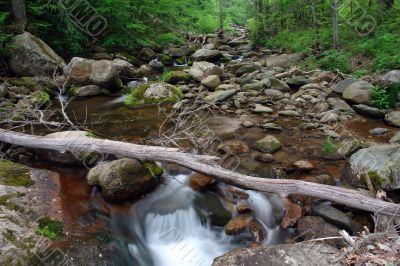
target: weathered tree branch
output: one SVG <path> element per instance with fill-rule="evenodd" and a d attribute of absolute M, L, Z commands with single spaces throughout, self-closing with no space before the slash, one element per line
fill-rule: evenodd
<path fill-rule="evenodd" d="M 283 197 L 296 194 L 314 197 L 328 200 L 354 208 L 377 213 L 400 216 L 400 205 L 383 201 L 363 195 L 355 190 L 332 186 L 318 184 L 297 180 L 266 179 L 249 176 L 228 170 L 218 165 L 217 160 L 220 158 L 209 156 L 184 153 L 174 148 L 168 148 L 152 146 L 147 146 L 109 140 L 81 137 L 83 138 L 68 138 L 58 139 L 29 135 L 0 129 L 0 141 L 15 145 L 36 149 L 44 149 L 62 152 L 78 150 L 84 152 L 89 152 L 114 155 L 145 160 L 159 161 L 173 163 L 212 177 L 220 181 L 246 189 L 248 189 L 279 194 Z"/>

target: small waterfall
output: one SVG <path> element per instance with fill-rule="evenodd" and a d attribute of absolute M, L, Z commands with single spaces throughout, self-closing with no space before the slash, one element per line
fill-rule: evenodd
<path fill-rule="evenodd" d="M 174 61 L 173 67 L 187 67 L 189 63 L 189 59 L 186 57 L 185 58 L 185 63 L 183 64 L 178 64 L 176 61 L 175 59 Z"/>

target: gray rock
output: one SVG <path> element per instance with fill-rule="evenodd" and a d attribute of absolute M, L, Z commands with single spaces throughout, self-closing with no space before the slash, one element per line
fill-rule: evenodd
<path fill-rule="evenodd" d="M 382 86 L 390 86 L 394 84 L 400 84 L 400 70 L 393 70 L 387 73 L 379 79 L 378 83 Z"/>
<path fill-rule="evenodd" d="M 269 78 L 271 82 L 270 88 L 285 92 L 287 91 L 291 91 L 290 87 L 284 82 L 280 80 L 273 77 L 272 77 L 270 78 Z"/>
<path fill-rule="evenodd" d="M 316 216 L 305 216 L 298 221 L 298 227 L 299 233 L 304 241 L 308 241 L 320 238 L 336 237 L 340 235 L 340 229 L 335 226 L 331 224 L 326 222 L 323 218 Z M 342 239 L 334 239 L 332 240 L 327 240 L 324 243 L 340 248 L 343 246 L 344 242 Z"/>
<path fill-rule="evenodd" d="M 195 62 L 191 68 L 190 69 L 189 73 L 195 80 L 200 81 L 207 77 L 211 75 L 216 75 L 220 77 L 223 75 L 223 70 L 219 67 L 214 64 L 207 62 L 202 61 L 204 62 Z"/>
<path fill-rule="evenodd" d="M 336 84 L 337 85 L 332 86 L 330 90 L 339 94 L 343 94 L 344 90 L 352 84 L 356 82 L 357 82 L 357 80 L 352 78 L 350 78 L 343 80 Z"/>
<path fill-rule="evenodd" d="M 215 104 L 221 102 L 230 98 L 236 94 L 237 92 L 236 88 L 231 90 L 223 90 L 214 92 L 211 94 L 205 97 L 205 101 L 211 104 Z"/>
<path fill-rule="evenodd" d="M 390 143 L 400 143 L 400 131 L 397 131 L 399 132 L 395 132 L 397 133 L 391 138 Z"/>
<path fill-rule="evenodd" d="M 325 204 L 319 204 L 321 205 L 313 206 L 312 211 L 314 214 L 321 217 L 328 222 L 333 224 L 337 226 L 342 229 L 351 230 L 351 220 L 346 214 L 339 210 L 329 205 Z"/>
<path fill-rule="evenodd" d="M 237 85 L 232 84 L 222 84 L 218 86 L 215 90 L 229 90 L 238 88 L 235 86 Z"/>
<path fill-rule="evenodd" d="M 361 104 L 370 105 L 372 104 L 371 97 L 372 91 L 374 87 L 373 86 L 373 85 L 365 81 L 359 80 L 355 81 L 357 82 L 352 83 L 344 89 L 342 97 L 345 99 L 354 103 Z"/>
<path fill-rule="evenodd" d="M 326 113 L 320 120 L 321 123 L 331 123 L 340 121 L 340 117 L 337 113 L 333 112 L 326 112 Z"/>
<path fill-rule="evenodd" d="M 88 86 L 78 87 L 74 92 L 74 96 L 79 97 L 88 97 L 101 95 L 105 93 L 105 91 L 98 86 L 96 85 L 86 85 Z"/>
<path fill-rule="evenodd" d="M 302 115 L 298 112 L 294 110 L 282 110 L 284 111 L 279 111 L 278 114 L 282 116 L 285 116 L 298 117 Z"/>
<path fill-rule="evenodd" d="M 353 105 L 354 110 L 359 114 L 369 117 L 379 119 L 383 119 L 385 116 L 385 112 L 377 108 L 368 106 L 366 105 L 361 104 L 359 105 Z"/>
<path fill-rule="evenodd" d="M 65 65 L 63 59 L 59 56 L 45 43 L 37 37 L 27 32 L 23 32 L 25 33 L 14 36 L 8 44 L 9 49 L 8 60 L 8 65 L 11 71 L 20 76 L 52 76 L 56 70 L 61 70 Z"/>
<path fill-rule="evenodd" d="M 264 89 L 264 93 L 266 96 L 273 97 L 282 97 L 283 95 L 284 94 L 280 91 L 275 89 L 266 89 L 265 91 Z"/>
<path fill-rule="evenodd" d="M 280 126 L 274 123 L 264 123 L 266 124 L 262 124 L 259 126 L 260 128 L 272 131 L 280 132 L 283 131 L 283 128 Z"/>
<path fill-rule="evenodd" d="M 149 170 L 144 163 L 134 159 L 128 159 L 126 158 L 99 165 L 91 169 L 88 174 L 87 178 L 89 185 L 96 185 L 102 188 L 101 193 L 103 197 L 109 201 L 115 202 L 119 202 L 136 198 L 149 192 L 157 186 L 157 178 L 162 174 L 161 170 L 153 171 L 155 170 Z M 153 164 L 153 167 L 158 167 Z"/>
<path fill-rule="evenodd" d="M 348 158 L 349 157 L 359 150 L 367 147 L 368 146 L 364 143 L 356 139 L 348 139 L 343 141 L 337 146 L 339 147 L 336 154 L 343 156 L 344 158 Z"/>
<path fill-rule="evenodd" d="M 201 81 L 201 84 L 211 89 L 215 89 L 217 87 L 221 84 L 221 82 L 220 78 L 216 75 L 210 75 Z"/>
<path fill-rule="evenodd" d="M 338 110 L 342 112 L 354 113 L 354 111 L 351 106 L 346 103 L 346 102 L 341 99 L 337 98 L 329 98 L 327 101 L 332 109 L 334 110 Z"/>
<path fill-rule="evenodd" d="M 400 144 L 388 144 L 386 145 L 376 145 L 359 151 L 352 156 L 350 160 L 351 168 L 353 172 L 360 180 L 364 180 L 363 175 L 368 174 L 372 182 L 379 188 L 387 190 L 394 190 L 400 188 Z"/>
<path fill-rule="evenodd" d="M 385 120 L 388 124 L 396 127 L 400 127 L 400 111 L 391 111 L 393 112 L 389 112 L 385 117 Z"/>
<path fill-rule="evenodd" d="M 139 58 L 144 61 L 147 62 L 148 62 L 155 58 L 156 56 L 156 54 L 152 49 L 148 48 L 144 48 L 139 52 L 138 57 Z"/>
<path fill-rule="evenodd" d="M 293 53 L 291 54 L 283 54 L 269 57 L 266 61 L 265 64 L 266 66 L 271 68 L 274 67 L 289 67 L 297 64 L 304 56 L 304 54 L 302 53 Z"/>
<path fill-rule="evenodd" d="M 243 91 L 249 91 L 253 90 L 258 91 L 264 89 L 264 84 L 260 82 L 256 82 L 258 83 L 245 84 L 242 88 Z"/>
<path fill-rule="evenodd" d="M 236 72 L 236 75 L 241 76 L 244 74 L 249 73 L 255 72 L 256 71 L 260 71 L 261 69 L 261 67 L 253 63 L 251 64 L 245 64 L 240 67 Z"/>
<path fill-rule="evenodd" d="M 222 53 L 221 52 L 217 50 L 199 49 L 190 57 L 192 57 L 194 61 L 209 61 L 214 62 L 218 60 L 222 55 Z"/>
<path fill-rule="evenodd" d="M 383 135 L 389 132 L 390 130 L 387 128 L 375 128 L 369 131 L 369 133 L 373 135 Z"/>
<path fill-rule="evenodd" d="M 250 128 L 255 126 L 255 123 L 252 121 L 251 121 L 245 120 L 247 121 L 243 121 L 241 124 L 242 127 L 246 128 Z"/>
<path fill-rule="evenodd" d="M 269 265 L 280 266 L 305 265 L 309 266 L 332 265 L 332 266 L 343 265 L 340 261 L 335 260 L 335 256 L 339 251 L 335 248 L 323 243 L 306 242 L 304 243 L 272 246 L 266 247 L 257 247 L 241 249 L 237 249 L 230 252 L 215 259 L 212 266 L 239 266 Z"/>
<path fill-rule="evenodd" d="M 154 59 L 149 62 L 149 65 L 152 70 L 163 72 L 162 71 L 164 68 L 164 66 L 162 62 L 157 59 Z"/>
<path fill-rule="evenodd" d="M 260 151 L 261 152 L 272 154 L 276 152 L 282 148 L 282 146 L 278 139 L 275 137 L 271 135 L 267 135 L 262 139 L 256 142 L 255 146 L 256 150 Z"/>
<path fill-rule="evenodd" d="M 255 104 L 253 108 L 251 110 L 252 112 L 257 113 L 272 113 L 275 111 L 272 108 L 264 106 L 260 104 Z"/>

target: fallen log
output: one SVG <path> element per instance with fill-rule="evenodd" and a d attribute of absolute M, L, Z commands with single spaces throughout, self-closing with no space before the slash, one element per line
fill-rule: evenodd
<path fill-rule="evenodd" d="M 21 133 L 0 129 L 0 141 L 19 146 L 35 149 L 41 149 L 57 151 L 62 153 L 69 151 L 80 151 L 91 153 L 112 154 L 118 156 L 143 160 L 158 161 L 172 163 L 188 168 L 194 171 L 214 178 L 222 182 L 230 184 L 241 188 L 265 192 L 274 193 L 284 197 L 291 195 L 301 195 L 324 199 L 328 200 L 354 208 L 371 212 L 376 213 L 394 216 L 400 216 L 400 205 L 384 201 L 364 195 L 355 190 L 332 186 L 319 184 L 297 180 L 288 180 L 259 178 L 238 173 L 221 167 L 217 162 L 219 158 L 205 155 L 198 155 L 181 152 L 178 149 L 152 146 L 140 145 L 104 139 L 99 139 L 86 137 L 76 138 L 53 138 L 23 134 Z"/>

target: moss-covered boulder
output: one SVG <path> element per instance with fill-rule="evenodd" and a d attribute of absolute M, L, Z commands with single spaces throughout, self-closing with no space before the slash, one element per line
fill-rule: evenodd
<path fill-rule="evenodd" d="M 182 71 L 169 71 L 171 72 L 167 72 L 164 76 L 164 81 L 171 84 L 177 84 L 181 82 L 187 83 L 190 79 L 190 75 L 186 72 Z"/>
<path fill-rule="evenodd" d="M 35 109 L 39 109 L 43 107 L 50 102 L 50 95 L 47 93 L 43 91 L 36 91 L 23 98 L 16 104 L 16 108 L 21 109 L 30 109 L 28 110 Z"/>
<path fill-rule="evenodd" d="M 162 174 L 164 170 L 153 163 L 142 162 L 134 159 L 129 159 L 125 158 L 96 166 L 90 170 L 87 176 L 88 183 L 91 185 L 96 185 L 101 187 L 101 195 L 107 200 L 113 202 L 119 202 L 134 199 L 149 192 L 157 186 L 158 182 L 158 179 Z"/>
<path fill-rule="evenodd" d="M 274 153 L 278 151 L 282 146 L 278 139 L 275 137 L 271 135 L 268 135 L 262 139 L 258 141 L 257 141 L 255 146 L 258 151 L 268 153 Z"/>
<path fill-rule="evenodd" d="M 163 82 L 159 83 L 149 83 L 136 87 L 132 90 L 130 94 L 128 94 L 125 100 L 125 104 L 129 106 L 135 106 L 145 104 L 170 103 L 173 103 L 179 101 L 184 97 L 182 92 L 180 88 L 171 85 Z"/>
<path fill-rule="evenodd" d="M 165 66 L 172 66 L 174 64 L 174 60 L 173 59 L 170 55 L 164 54 L 161 59 L 162 64 Z"/>
<path fill-rule="evenodd" d="M 4 160 L 0 160 L 0 183 L 1 185 L 12 186 L 17 186 L 28 187 L 33 186 L 34 182 L 30 177 L 30 172 L 29 168 L 23 165 L 15 163 L 10 161 Z"/>

